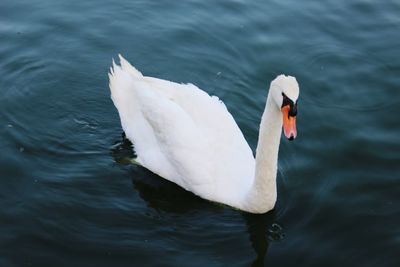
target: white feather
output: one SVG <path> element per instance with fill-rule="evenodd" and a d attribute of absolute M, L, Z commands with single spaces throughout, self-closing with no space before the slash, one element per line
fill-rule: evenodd
<path fill-rule="evenodd" d="M 251 211 L 247 204 L 255 178 L 255 160 L 251 150 L 238 126 L 224 105 L 217 97 L 213 97 L 192 84 L 181 84 L 150 77 L 145 77 L 120 55 L 120 67 L 114 63 L 109 74 L 110 81 L 111 97 L 119 113 L 122 127 L 128 137 L 133 143 L 138 156 L 137 160 L 146 168 L 166 179 L 177 184 L 201 197 L 209 200 L 226 204 L 237 208 Z"/>

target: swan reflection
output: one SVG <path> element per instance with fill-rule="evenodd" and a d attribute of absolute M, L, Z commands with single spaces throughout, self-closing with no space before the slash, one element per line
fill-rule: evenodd
<path fill-rule="evenodd" d="M 235 210 L 222 205 L 207 201 L 156 175 L 146 169 L 139 166 L 135 166 L 132 182 L 133 186 L 137 191 L 139 195 L 145 202 L 147 206 L 158 212 L 177 214 L 187 214 L 197 212 L 208 214 L 222 213 L 228 209 L 230 216 L 237 216 L 239 213 L 245 223 L 249 239 L 256 256 L 251 262 L 249 266 L 265 266 L 268 247 L 271 242 L 282 240 L 284 236 L 283 229 L 275 222 L 276 216 L 274 210 L 264 214 L 252 214 Z M 120 165 L 127 165 L 131 164 L 130 158 L 135 156 L 133 151 L 131 142 L 123 136 L 111 149 L 111 153 L 116 163 Z"/>

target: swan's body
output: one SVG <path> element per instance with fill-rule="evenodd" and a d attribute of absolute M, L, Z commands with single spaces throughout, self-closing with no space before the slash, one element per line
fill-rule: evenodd
<path fill-rule="evenodd" d="M 150 77 L 145 77 L 125 60 L 121 57 L 121 66 L 114 64 L 109 75 L 110 81 L 111 97 L 120 115 L 122 127 L 126 135 L 134 144 L 138 162 L 146 168 L 170 181 L 203 198 L 254 213 L 262 213 L 272 209 L 276 200 L 276 185 L 277 157 L 282 126 L 282 116 L 279 108 L 273 106 L 272 97 L 268 98 L 261 124 L 260 136 L 256 160 L 241 131 L 223 103 L 216 97 L 212 96 L 191 84 L 181 84 Z M 292 87 L 296 79 L 280 75 L 281 79 Z M 296 100 L 298 96 L 298 90 L 293 92 L 289 90 L 286 94 Z"/>

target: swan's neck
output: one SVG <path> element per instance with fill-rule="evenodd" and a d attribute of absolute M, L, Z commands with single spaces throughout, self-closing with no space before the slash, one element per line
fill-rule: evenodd
<path fill-rule="evenodd" d="M 260 126 L 258 143 L 256 153 L 255 178 L 251 189 L 247 197 L 247 209 L 255 213 L 263 213 L 273 209 L 276 201 L 277 195 L 276 179 L 277 173 L 277 167 L 278 153 L 283 122 L 281 112 L 277 107 L 269 93 L 266 104 L 265 110 L 262 116 Z"/>

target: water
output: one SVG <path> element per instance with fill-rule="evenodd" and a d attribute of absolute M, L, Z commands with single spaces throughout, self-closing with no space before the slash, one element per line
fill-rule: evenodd
<path fill-rule="evenodd" d="M 399 266 L 400 232 L 400 199 L 399 194 L 400 154 L 399 120 L 400 108 L 400 5 L 398 1 L 171 1 L 93 1 L 8 0 L 0 2 L 0 148 L 0 266 Z M 294 142 L 282 141 L 279 160 L 278 203 L 274 211 L 264 215 L 252 215 L 204 201 L 139 167 L 123 164 L 122 157 L 131 154 L 129 142 L 124 141 L 118 115 L 109 97 L 107 72 L 112 60 L 119 52 L 147 75 L 182 82 L 192 82 L 209 93 L 220 97 L 234 116 L 252 148 L 256 145 L 259 121 L 270 81 L 280 72 L 296 76 L 301 86 L 298 122 L 298 139 Z"/>

